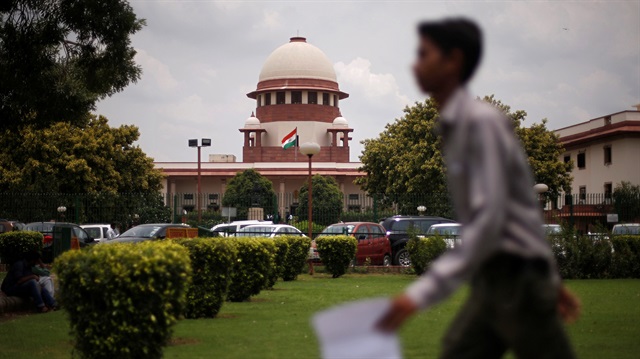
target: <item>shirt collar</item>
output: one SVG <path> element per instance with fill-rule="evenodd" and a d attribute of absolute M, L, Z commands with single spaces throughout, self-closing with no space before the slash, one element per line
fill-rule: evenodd
<path fill-rule="evenodd" d="M 440 120 L 447 124 L 452 124 L 458 119 L 459 113 L 462 109 L 468 97 L 469 97 L 467 89 L 464 87 L 458 87 L 454 92 L 440 112 Z"/>

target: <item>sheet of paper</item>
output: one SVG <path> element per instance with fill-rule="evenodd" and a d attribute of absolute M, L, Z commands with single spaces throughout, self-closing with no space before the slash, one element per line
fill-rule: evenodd
<path fill-rule="evenodd" d="M 398 336 L 394 333 L 384 333 L 375 329 L 375 324 L 387 311 L 391 303 L 389 298 L 376 298 L 343 304 L 315 314 L 312 320 L 313 325 L 320 342 L 322 359 L 363 359 L 367 358 L 401 359 L 401 351 Z"/>

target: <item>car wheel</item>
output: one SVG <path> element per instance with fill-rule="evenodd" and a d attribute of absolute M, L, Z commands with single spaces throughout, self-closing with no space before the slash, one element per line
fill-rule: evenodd
<path fill-rule="evenodd" d="M 390 266 L 391 264 L 391 256 L 387 254 L 386 254 L 383 259 L 383 266 Z"/>
<path fill-rule="evenodd" d="M 395 259 L 397 264 L 401 266 L 407 267 L 411 265 L 411 262 L 409 254 L 407 250 L 403 248 L 399 250 L 396 254 Z"/>

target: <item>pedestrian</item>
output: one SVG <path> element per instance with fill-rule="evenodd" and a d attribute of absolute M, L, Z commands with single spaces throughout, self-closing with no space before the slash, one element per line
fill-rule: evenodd
<path fill-rule="evenodd" d="M 420 36 L 417 57 L 413 70 L 419 86 L 437 102 L 439 113 L 439 127 L 442 138 L 448 185 L 458 219 L 463 225 L 461 237 L 462 245 L 447 252 L 434 261 L 426 272 L 400 295 L 393 299 L 391 306 L 378 323 L 378 328 L 385 331 L 396 331 L 405 320 L 421 309 L 426 309 L 443 300 L 465 282 L 470 282 L 470 296 L 454 320 L 443 340 L 441 358 L 500 358 L 509 349 L 519 358 L 575 358 L 561 320 L 572 321 L 579 316 L 580 305 L 578 299 L 564 287 L 560 279 L 552 252 L 544 237 L 541 210 L 533 191 L 533 178 L 523 150 L 515 136 L 509 119 L 495 107 L 473 98 L 465 87 L 480 61 L 482 50 L 482 36 L 479 27 L 469 19 L 453 18 L 419 24 L 418 31 Z"/>
<path fill-rule="evenodd" d="M 111 240 L 117 237 L 118 234 L 116 234 L 117 232 L 116 224 L 115 223 L 111 223 L 109 228 L 107 231 L 107 240 Z"/>
<path fill-rule="evenodd" d="M 43 313 L 57 309 L 57 305 L 51 293 L 39 283 L 39 276 L 33 273 L 32 268 L 39 262 L 39 253 L 33 251 L 26 253 L 24 259 L 18 260 L 11 264 L 9 270 L 0 287 L 3 292 L 8 296 L 15 296 L 27 298 L 31 298 L 36 305 L 37 311 Z"/>

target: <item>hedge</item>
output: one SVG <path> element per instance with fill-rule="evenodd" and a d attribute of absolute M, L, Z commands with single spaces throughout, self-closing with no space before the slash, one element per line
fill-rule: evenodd
<path fill-rule="evenodd" d="M 232 272 L 227 299 L 233 302 L 239 302 L 248 300 L 251 296 L 259 294 L 261 290 L 265 288 L 269 281 L 269 279 L 275 269 L 275 246 L 273 239 L 244 237 L 226 238 L 235 245 L 238 252 L 238 257 L 234 265 Z"/>
<path fill-rule="evenodd" d="M 278 238 L 288 243 L 288 249 L 284 260 L 280 268 L 281 276 L 284 281 L 294 281 L 300 273 L 304 270 L 309 254 L 309 249 L 311 245 L 311 238 L 304 236 L 282 236 Z"/>
<path fill-rule="evenodd" d="M 613 276 L 617 278 L 640 278 L 640 236 L 636 235 L 622 235 L 618 236 L 614 236 L 611 240 L 613 249 L 612 268 Z"/>
<path fill-rule="evenodd" d="M 25 254 L 32 251 L 40 252 L 42 250 L 43 242 L 43 236 L 41 233 L 33 231 L 13 231 L 0 234 L 0 260 L 2 263 L 11 264 L 18 260 L 23 259 Z"/>
<path fill-rule="evenodd" d="M 59 301 L 68 313 L 72 332 L 75 336 L 74 345 L 76 352 L 83 358 L 161 358 L 163 348 L 170 338 L 172 326 L 183 312 L 190 278 L 191 266 L 187 249 L 169 241 L 150 241 L 137 244 L 119 244 L 90 246 L 83 250 L 66 252 L 56 259 L 53 268 L 59 279 Z"/>
<path fill-rule="evenodd" d="M 427 270 L 431 263 L 435 259 L 447 250 L 446 242 L 439 236 L 433 236 L 431 237 L 412 237 L 407 243 L 406 248 L 410 256 L 412 266 L 416 275 L 420 275 Z"/>
<path fill-rule="evenodd" d="M 225 238 L 196 238 L 192 239 L 178 239 L 174 241 L 188 249 L 192 268 L 192 278 L 187 295 L 187 304 L 184 314 L 186 318 L 212 318 L 216 316 L 227 296 L 231 275 L 231 271 L 238 255 L 236 247 Z"/>
<path fill-rule="evenodd" d="M 307 219 L 302 221 L 298 221 L 290 223 L 290 224 L 298 229 L 303 233 L 308 236 L 308 223 Z M 312 234 L 316 235 L 322 232 L 327 226 L 313 222 L 312 223 Z"/>
<path fill-rule="evenodd" d="M 332 274 L 333 278 L 337 278 L 345 274 L 350 264 L 355 257 L 357 248 L 357 241 L 353 236 L 340 235 L 336 236 L 319 236 L 316 240 L 317 249 L 321 260 L 325 267 L 326 271 Z"/>

